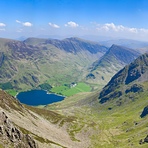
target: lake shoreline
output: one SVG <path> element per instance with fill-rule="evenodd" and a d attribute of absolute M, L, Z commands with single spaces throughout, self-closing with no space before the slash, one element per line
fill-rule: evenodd
<path fill-rule="evenodd" d="M 51 93 L 46 90 L 28 90 L 30 91 L 21 92 L 16 94 L 15 98 L 17 98 L 20 102 L 24 104 L 33 106 L 46 105 L 58 102 L 64 100 L 65 96 L 59 95 L 60 94 Z"/>

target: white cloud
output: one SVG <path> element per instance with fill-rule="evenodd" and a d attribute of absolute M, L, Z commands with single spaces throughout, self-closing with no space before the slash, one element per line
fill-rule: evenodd
<path fill-rule="evenodd" d="M 0 22 L 0 27 L 5 27 L 6 25 L 7 24 L 1 23 Z"/>
<path fill-rule="evenodd" d="M 148 29 L 141 28 L 141 29 L 138 30 L 142 33 L 144 33 L 148 34 Z"/>
<path fill-rule="evenodd" d="M 123 32 L 127 31 L 126 32 L 134 33 L 138 33 L 138 29 L 136 28 L 124 27 L 126 26 L 120 25 L 116 25 L 113 23 L 107 23 L 103 25 L 101 25 L 98 27 L 97 28 L 98 32 L 99 31 L 103 30 L 101 31 L 105 30 L 103 31 L 110 31 L 121 32 L 125 31 Z"/>
<path fill-rule="evenodd" d="M 33 26 L 33 24 L 29 22 L 25 22 L 21 24 L 23 24 L 23 26 L 29 27 Z"/>
<path fill-rule="evenodd" d="M 132 33 L 138 33 L 138 29 L 136 28 L 127 28 L 128 31 Z"/>
<path fill-rule="evenodd" d="M 56 24 L 53 24 L 49 22 L 48 24 L 50 24 L 48 25 L 54 28 L 59 28 L 61 27 Z"/>
<path fill-rule="evenodd" d="M 79 26 L 78 24 L 72 21 L 69 22 L 68 21 L 66 25 L 65 23 L 65 27 L 68 27 L 75 28 Z"/>
<path fill-rule="evenodd" d="M 29 22 L 22 22 L 18 20 L 16 20 L 16 22 L 23 25 L 24 26 L 29 27 L 33 26 L 33 24 Z"/>

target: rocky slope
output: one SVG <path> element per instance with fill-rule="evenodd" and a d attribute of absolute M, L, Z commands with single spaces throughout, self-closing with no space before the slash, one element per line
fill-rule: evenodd
<path fill-rule="evenodd" d="M 29 135 L 27 134 L 23 134 L 18 127 L 17 127 L 10 121 L 8 117 L 4 112 L 0 112 L 0 140 L 1 138 L 0 143 L 2 145 L 6 145 L 7 143 L 7 147 L 26 148 L 38 148 L 37 144 L 36 143 L 33 138 Z"/>
<path fill-rule="evenodd" d="M 77 118 L 73 116 L 65 116 L 52 111 L 36 108 L 31 107 L 20 104 L 15 98 L 9 95 L 5 92 L 1 90 L 0 91 L 0 147 L 7 147 L 32 148 L 40 147 L 49 148 L 49 147 L 54 148 L 56 147 L 61 148 L 76 148 L 74 147 L 81 148 L 86 148 L 90 143 L 89 135 L 88 135 L 86 130 L 84 131 L 79 131 L 80 136 L 73 132 L 72 128 L 77 124 Z"/>

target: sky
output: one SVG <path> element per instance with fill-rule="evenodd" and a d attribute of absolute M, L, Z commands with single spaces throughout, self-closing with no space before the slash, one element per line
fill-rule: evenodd
<path fill-rule="evenodd" d="M 148 0 L 0 0 L 0 37 L 5 38 L 11 38 L 15 39 L 21 37 L 68 37 L 72 36 L 79 37 L 103 37 L 124 38 L 137 40 L 141 40 L 148 41 Z"/>

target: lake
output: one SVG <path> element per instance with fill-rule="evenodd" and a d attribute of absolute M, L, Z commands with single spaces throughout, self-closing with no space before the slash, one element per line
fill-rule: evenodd
<path fill-rule="evenodd" d="M 60 96 L 55 94 L 48 94 L 47 91 L 41 90 L 30 90 L 32 91 L 20 92 L 16 97 L 21 103 L 33 106 L 41 105 L 45 105 L 60 101 L 64 100 L 65 97 L 64 96 Z"/>

